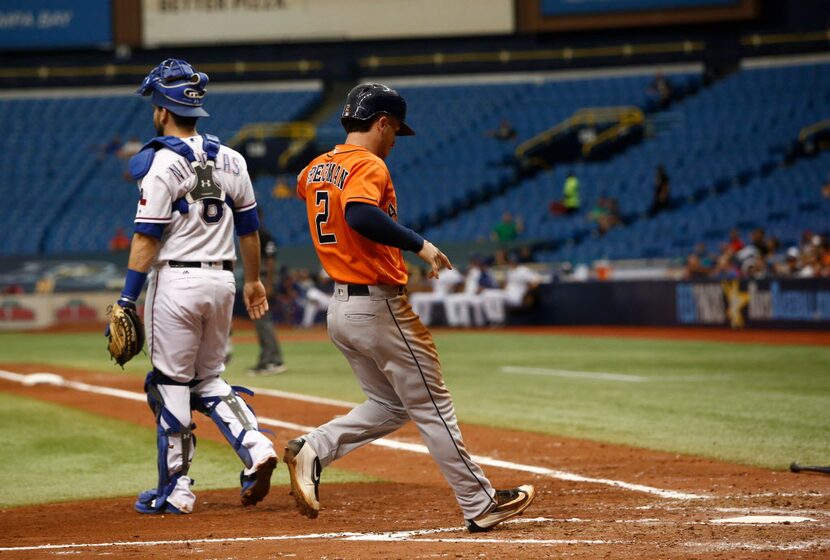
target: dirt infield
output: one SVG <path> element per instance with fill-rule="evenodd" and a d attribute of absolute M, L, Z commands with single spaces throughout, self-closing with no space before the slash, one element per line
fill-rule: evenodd
<path fill-rule="evenodd" d="M 239 506 L 237 489 L 199 492 L 196 512 L 189 516 L 143 516 L 132 512 L 133 497 L 15 508 L 0 511 L 0 559 L 114 556 L 120 558 L 275 558 L 285 556 L 301 558 L 678 558 L 830 558 L 830 477 L 765 470 L 697 458 L 564 438 L 464 425 L 465 442 L 476 455 L 509 463 L 501 467 L 484 467 L 497 488 L 530 481 L 539 489 L 536 501 L 521 519 L 480 536 L 466 533 L 452 495 L 429 456 L 405 450 L 368 445 L 338 462 L 339 467 L 383 478 L 380 484 L 326 484 L 323 472 L 320 518 L 312 521 L 298 516 L 285 487 L 275 487 L 265 501 L 252 509 Z M 0 390 L 56 403 L 150 427 L 154 424 L 144 402 L 87 392 L 80 398 L 76 387 L 24 384 L 0 379 Z M 257 396 L 253 402 L 260 417 L 312 427 L 344 412 L 346 408 L 288 398 Z M 141 394 L 139 379 L 28 364 L 0 364 L 0 369 L 20 373 L 49 371 L 94 387 L 110 387 Z M 725 523 L 717 521 L 744 516 L 769 516 L 768 521 L 783 521 L 782 515 L 809 520 L 780 523 Z M 403 443 L 421 443 L 415 428 L 407 426 L 392 438 Z M 199 421 L 200 437 L 224 441 L 213 425 Z M 275 431 L 278 448 L 299 430 L 266 426 Z"/>

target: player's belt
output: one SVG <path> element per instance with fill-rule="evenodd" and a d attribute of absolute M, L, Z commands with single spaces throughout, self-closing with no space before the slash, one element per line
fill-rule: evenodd
<path fill-rule="evenodd" d="M 390 295 L 405 295 L 405 286 L 379 285 L 374 286 L 359 284 L 348 284 L 346 286 L 347 292 L 350 297 L 355 296 L 370 296 L 374 292 L 379 294 L 384 293 Z"/>
<path fill-rule="evenodd" d="M 207 262 L 191 261 L 180 261 L 172 260 L 168 262 L 168 266 L 175 268 L 220 268 L 226 271 L 234 271 L 234 265 L 233 261 L 229 260 Z"/>

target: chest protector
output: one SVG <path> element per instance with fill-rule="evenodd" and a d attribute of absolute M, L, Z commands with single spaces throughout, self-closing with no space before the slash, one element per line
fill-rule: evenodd
<path fill-rule="evenodd" d="M 203 163 L 199 162 L 190 146 L 181 139 L 173 136 L 163 136 L 154 138 L 147 142 L 138 153 L 129 160 L 128 167 L 133 178 L 138 181 L 148 173 L 152 165 L 156 151 L 163 148 L 167 148 L 188 160 L 196 176 L 195 185 L 184 197 L 176 200 L 173 204 L 173 209 L 183 213 L 188 213 L 189 205 L 201 200 L 207 204 L 212 203 L 226 203 L 233 208 L 233 201 L 218 184 L 214 181 L 213 174 L 215 170 L 216 160 L 221 145 L 217 136 L 206 134 L 201 137 L 203 141 L 202 147 L 208 159 Z"/>

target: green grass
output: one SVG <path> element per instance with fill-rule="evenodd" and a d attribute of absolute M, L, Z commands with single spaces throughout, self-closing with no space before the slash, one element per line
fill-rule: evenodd
<path fill-rule="evenodd" d="M 576 337 L 485 332 L 440 332 L 436 337 L 448 386 L 453 394 L 460 419 L 467 422 L 582 438 L 716 458 L 732 462 L 784 469 L 793 460 L 826 464 L 830 456 L 830 347 Z M 282 342 L 290 371 L 277 377 L 252 379 L 243 373 L 255 360 L 256 344 L 238 344 L 226 376 L 230 382 L 304 393 L 358 402 L 363 397 L 345 360 L 329 341 Z M 0 334 L 0 362 L 42 362 L 123 373 L 107 359 L 102 335 L 38 335 Z M 641 383 L 503 373 L 504 366 L 629 374 L 647 378 Z M 147 357 L 141 357 L 128 364 L 127 375 L 143 375 L 147 368 Z"/>
<path fill-rule="evenodd" d="M 5 450 L 0 461 L 0 507 L 104 497 L 133 496 L 157 484 L 155 430 L 71 409 L 57 405 L 0 393 L 0 448 Z M 189 475 L 198 482 L 193 490 L 197 493 L 209 489 L 238 487 L 241 462 L 229 446 L 201 438 Z M 366 481 L 366 477 L 329 467 L 325 474 L 326 481 Z M 275 485 L 288 485 L 287 470 L 279 467 L 272 480 Z"/>

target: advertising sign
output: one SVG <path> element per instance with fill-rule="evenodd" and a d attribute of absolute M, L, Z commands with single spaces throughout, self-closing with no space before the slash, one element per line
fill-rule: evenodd
<path fill-rule="evenodd" d="M 111 4 L 110 0 L 74 0 L 70 2 L 55 0 L 3 0 L 0 4 L 0 49 L 30 49 L 64 47 L 95 47 L 112 43 Z"/>
<path fill-rule="evenodd" d="M 231 0 L 143 0 L 144 46 L 151 47 L 163 45 L 268 42 L 295 40 L 332 41 L 372 39 L 493 34 L 508 34 L 514 31 L 513 0 Z"/>

